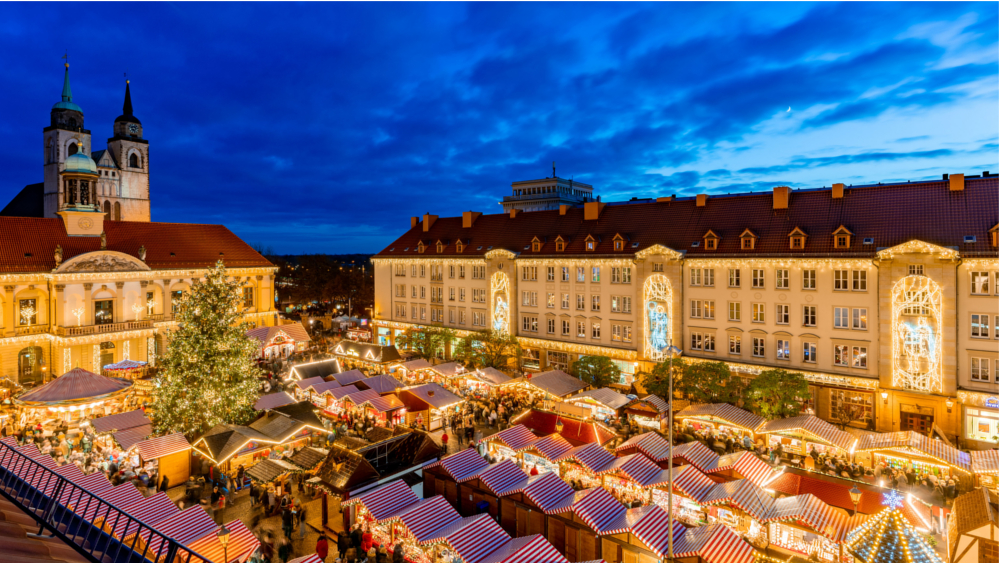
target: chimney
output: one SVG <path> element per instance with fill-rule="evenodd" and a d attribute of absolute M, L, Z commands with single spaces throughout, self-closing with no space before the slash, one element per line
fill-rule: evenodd
<path fill-rule="evenodd" d="M 420 222 L 420 218 L 416 216 L 412 216 L 414 217 L 411 217 L 411 229 L 416 227 L 419 222 Z"/>
<path fill-rule="evenodd" d="M 965 184 L 964 173 L 958 174 L 951 174 L 949 177 L 949 183 L 950 191 L 960 191 L 964 190 Z"/>
<path fill-rule="evenodd" d="M 599 201 L 594 201 L 584 203 L 585 211 L 585 215 L 584 220 L 597 220 L 606 204 Z"/>
<path fill-rule="evenodd" d="M 773 209 L 787 209 L 789 204 L 790 188 L 786 186 L 773 187 Z"/>
<path fill-rule="evenodd" d="M 471 228 L 476 219 L 481 215 L 481 212 L 468 211 L 463 213 L 463 228 Z"/>
<path fill-rule="evenodd" d="M 656 200 L 657 203 L 668 202 L 670 202 L 674 200 L 674 195 L 663 197 L 658 197 Z"/>
<path fill-rule="evenodd" d="M 562 215 L 566 215 L 567 211 L 568 210 L 570 206 L 565 204 L 561 204 L 559 207 L 559 214 Z"/>
<path fill-rule="evenodd" d="M 427 233 L 438 217 L 439 216 L 435 215 L 425 214 L 423 217 L 423 231 Z"/>
<path fill-rule="evenodd" d="M 509 217 L 512 219 L 516 217 L 521 211 L 520 209 L 516 208 L 511 208 L 509 213 Z"/>
<path fill-rule="evenodd" d="M 708 194 L 698 194 L 696 197 L 696 207 L 705 207 L 708 199 L 709 198 Z"/>
<path fill-rule="evenodd" d="M 844 183 L 834 183 L 832 186 L 832 199 L 842 199 L 844 195 Z"/>

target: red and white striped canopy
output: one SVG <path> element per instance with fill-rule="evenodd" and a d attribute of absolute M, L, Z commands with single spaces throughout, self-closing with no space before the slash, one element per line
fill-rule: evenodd
<path fill-rule="evenodd" d="M 557 433 L 532 441 L 524 450 L 535 450 L 544 458 L 550 461 L 553 461 L 574 448 L 564 437 Z"/>
<path fill-rule="evenodd" d="M 227 547 L 223 547 L 216 534 L 209 534 L 188 545 L 188 549 L 215 563 L 230 563 L 234 561 L 243 562 L 247 561 L 260 545 L 259 541 L 249 529 L 238 519 L 224 525 L 230 532 Z"/>
<path fill-rule="evenodd" d="M 685 465 L 676 467 L 671 470 L 673 473 L 672 478 L 674 490 L 690 499 L 700 502 L 708 492 L 716 483 L 693 465 Z"/>
<path fill-rule="evenodd" d="M 655 432 L 648 432 L 631 438 L 617 447 L 615 451 L 620 455 L 634 449 L 644 454 L 653 461 L 658 463 L 669 459 L 669 443 L 661 436 Z"/>
<path fill-rule="evenodd" d="M 147 425 L 116 431 L 112 435 L 114 439 L 122 451 L 127 451 L 140 442 L 148 438 L 152 433 L 152 425 Z"/>
<path fill-rule="evenodd" d="M 850 518 L 846 511 L 830 506 L 812 494 L 803 494 L 775 500 L 772 515 L 767 521 L 796 522 L 801 525 L 836 542 L 841 542 L 849 531 L 847 527 Z"/>
<path fill-rule="evenodd" d="M 384 413 L 406 407 L 395 395 L 389 395 L 374 397 L 367 400 L 360 406 L 369 406 L 376 411 L 380 413 Z"/>
<path fill-rule="evenodd" d="M 764 423 L 756 430 L 757 434 L 785 433 L 808 434 L 821 441 L 838 448 L 848 453 L 858 439 L 853 435 L 837 428 L 831 424 L 813 415 L 803 415 L 789 418 L 771 420 Z"/>
<path fill-rule="evenodd" d="M 432 537 L 435 531 L 460 519 L 460 515 L 443 496 L 438 495 L 428 499 L 424 499 L 396 514 L 389 520 L 399 520 L 409 531 L 419 543 Z"/>
<path fill-rule="evenodd" d="M 615 524 L 622 520 L 626 512 L 625 507 L 605 489 L 600 487 L 596 487 L 588 490 L 587 494 L 580 500 L 574 503 L 571 509 L 599 535 L 614 533 Z"/>
<path fill-rule="evenodd" d="M 478 563 L 569 563 L 566 558 L 540 534 L 516 538 L 511 540 Z"/>
<path fill-rule="evenodd" d="M 980 474 L 997 474 L 1000 463 L 1000 456 L 997 449 L 990 450 L 982 450 L 970 452 L 971 456 L 971 466 L 973 473 Z"/>
<path fill-rule="evenodd" d="M 481 441 L 492 442 L 496 441 L 505 445 L 516 452 L 523 450 L 530 444 L 539 438 L 523 425 L 519 424 L 479 440 Z"/>
<path fill-rule="evenodd" d="M 180 512 L 178 508 L 165 492 L 160 492 L 150 497 L 146 498 L 123 509 L 127 513 L 147 526 L 152 526 Z M 120 524 L 115 531 L 115 536 L 123 536 L 126 540 L 135 534 L 140 528 L 138 524 L 134 523 L 126 529 L 124 523 Z"/>
<path fill-rule="evenodd" d="M 359 503 L 365 507 L 376 521 L 380 523 L 388 519 L 396 513 L 416 503 L 420 500 L 408 485 L 401 480 L 397 480 L 342 502 L 344 506 L 348 506 Z"/>
<path fill-rule="evenodd" d="M 644 454 L 639 453 L 619 458 L 614 469 L 623 474 L 630 480 L 643 487 L 652 486 L 659 483 L 659 478 L 663 470 L 651 461 Z"/>
<path fill-rule="evenodd" d="M 184 451 L 191 450 L 191 445 L 181 432 L 173 434 L 151 438 L 138 443 L 135 447 L 140 457 L 144 462 Z"/>
<path fill-rule="evenodd" d="M 674 556 L 677 558 L 698 556 L 703 563 L 751 563 L 755 560 L 753 548 L 738 535 L 727 527 L 721 524 L 711 525 L 689 529 L 674 542 Z"/>
<path fill-rule="evenodd" d="M 610 467 L 616 462 L 617 458 L 601 446 L 596 443 L 591 442 L 571 449 L 554 461 L 574 460 L 589 471 L 595 474 L 600 474 Z"/>
<path fill-rule="evenodd" d="M 684 526 L 675 520 L 673 530 L 669 526 L 669 514 L 658 505 L 653 505 L 628 510 L 627 517 L 629 524 L 629 531 L 659 557 L 663 557 L 668 553 L 669 539 L 672 534 L 675 542 L 687 530 Z"/>
<path fill-rule="evenodd" d="M 750 480 L 756 484 L 760 485 L 770 477 L 773 472 L 773 468 L 754 454 L 748 451 L 739 452 L 719 457 L 715 467 L 705 471 L 705 473 L 715 473 L 727 470 L 733 470 L 737 475 Z"/>
<path fill-rule="evenodd" d="M 488 467 L 489 463 L 480 455 L 476 449 L 468 448 L 456 453 L 446 456 L 439 461 L 428 465 L 426 468 L 441 467 L 457 482 L 462 482 L 470 479 L 476 476 L 482 471 Z"/>
<path fill-rule="evenodd" d="M 877 433 L 867 434 L 860 439 L 855 450 L 857 452 L 887 450 L 905 452 L 912 450 L 934 458 L 952 467 L 968 472 L 971 468 L 971 458 L 969 453 L 961 451 L 947 444 L 940 440 L 936 440 L 913 431 L 899 431 L 890 433 Z"/>
<path fill-rule="evenodd" d="M 703 472 L 707 472 L 712 468 L 716 466 L 719 456 L 713 451 L 699 441 L 694 441 L 674 447 L 674 459 L 680 458 L 688 463 L 693 465 Z"/>
<path fill-rule="evenodd" d="M 705 505 L 728 505 L 740 509 L 759 522 L 763 523 L 773 516 L 774 499 L 760 487 L 746 478 L 714 485 L 705 495 L 701 503 Z"/>
<path fill-rule="evenodd" d="M 521 492 L 545 513 L 549 513 L 562 501 L 574 493 L 573 489 L 555 473 L 546 472 L 539 475 L 531 477 L 524 488 L 514 492 Z"/>
<path fill-rule="evenodd" d="M 71 463 L 55 468 L 55 472 L 71 482 L 76 482 L 84 476 L 79 467 Z M 49 479 L 47 482 L 43 480 L 41 491 L 45 496 L 51 496 L 54 492 L 58 484 L 58 479 Z"/>
<path fill-rule="evenodd" d="M 499 497 L 508 494 L 509 492 L 526 486 L 528 479 L 528 475 L 516 464 L 512 461 L 508 459 L 501 462 L 490 467 L 477 476 L 487 488 Z"/>
<path fill-rule="evenodd" d="M 481 514 L 460 519 L 432 533 L 432 537 L 422 542 L 423 546 L 446 541 L 465 563 L 476 563 L 495 551 L 511 539 L 510 537 L 489 514 Z"/>
<path fill-rule="evenodd" d="M 727 403 L 717 403 L 713 404 L 702 404 L 689 406 L 678 412 L 675 418 L 679 420 L 687 418 L 698 418 L 714 422 L 738 427 L 753 432 L 765 421 L 762 417 Z"/>
<path fill-rule="evenodd" d="M 114 488 L 103 473 L 94 473 L 83 476 L 73 483 L 77 487 L 65 487 L 57 502 L 68 507 L 74 507 L 79 504 L 85 505 L 89 502 L 96 505 L 99 499 Z M 85 497 L 82 489 L 85 489 L 97 498 L 90 499 Z"/>
<path fill-rule="evenodd" d="M 218 526 L 201 506 L 192 506 L 152 526 L 158 533 L 171 538 L 181 545 L 187 545 L 216 531 Z M 151 554 L 156 555 L 167 546 L 166 541 L 162 542 L 157 539 L 149 543 L 150 532 L 143 529 L 140 533 L 149 544 Z"/>
<path fill-rule="evenodd" d="M 113 506 L 123 508 L 144 498 L 141 492 L 130 482 L 125 482 L 113 488 L 105 494 L 101 495 L 101 499 Z M 90 507 L 84 509 L 83 518 L 96 524 L 98 519 L 104 518 L 108 513 L 113 514 L 115 510 L 108 505 L 94 502 Z"/>
<path fill-rule="evenodd" d="M 343 397 L 342 401 L 351 403 L 356 407 L 361 405 L 370 400 L 380 398 L 380 394 L 376 391 L 372 389 L 366 389 L 351 393 Z M 344 408 L 348 408 L 346 404 Z"/>
<path fill-rule="evenodd" d="M 322 559 L 316 554 L 306 556 L 297 558 L 291 560 L 287 563 L 324 563 L 323 559 Z"/>

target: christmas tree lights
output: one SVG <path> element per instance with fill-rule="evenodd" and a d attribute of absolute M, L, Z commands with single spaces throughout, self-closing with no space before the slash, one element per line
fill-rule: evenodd
<path fill-rule="evenodd" d="M 933 549 L 907 521 L 899 509 L 903 504 L 903 498 L 895 489 L 883 494 L 883 504 L 886 508 L 869 518 L 860 526 L 849 533 L 845 546 L 846 550 L 859 560 L 865 563 L 942 563 L 941 559 Z"/>

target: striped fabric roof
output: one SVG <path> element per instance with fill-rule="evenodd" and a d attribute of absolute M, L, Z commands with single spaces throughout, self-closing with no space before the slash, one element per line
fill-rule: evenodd
<path fill-rule="evenodd" d="M 1000 459 L 998 450 L 988 450 L 972 451 L 970 454 L 971 464 L 971 468 L 974 473 L 981 474 L 994 474 L 998 473 L 998 467 Z"/>
<path fill-rule="evenodd" d="M 359 406 L 370 400 L 377 399 L 381 397 L 377 391 L 370 389 L 367 389 L 351 393 L 343 397 L 342 401 L 349 401 L 356 406 Z"/>
<path fill-rule="evenodd" d="M 838 429 L 829 423 L 813 415 L 804 415 L 789 418 L 772 420 L 762 424 L 755 432 L 759 434 L 766 434 L 778 432 L 787 432 L 800 431 L 808 434 L 840 449 L 848 453 L 857 440 L 856 436 Z"/>
<path fill-rule="evenodd" d="M 316 553 L 311 555 L 305 556 L 293 559 L 287 563 L 324 563 L 324 560 L 320 558 Z"/>
<path fill-rule="evenodd" d="M 674 543 L 674 554 L 677 558 L 698 556 L 703 563 L 751 563 L 755 560 L 754 549 L 737 534 L 721 523 L 712 525 L 687 529 Z"/>
<path fill-rule="evenodd" d="M 763 418 L 752 413 L 727 403 L 713 403 L 688 406 L 677 413 L 676 418 L 680 419 L 693 417 L 707 419 L 720 422 L 748 430 L 754 431 L 765 422 Z"/>
<path fill-rule="evenodd" d="M 126 482 L 114 487 L 109 491 L 101 495 L 101 499 L 108 503 L 117 507 L 125 507 L 144 498 L 141 492 L 130 482 Z M 94 502 L 90 507 L 85 509 L 83 516 L 84 519 L 94 522 L 115 510 L 106 504 L 101 504 Z"/>
<path fill-rule="evenodd" d="M 117 431 L 112 434 L 114 440 L 118 445 L 122 451 L 127 451 L 135 445 L 149 437 L 152 433 L 152 425 L 146 425 L 125 430 Z"/>
<path fill-rule="evenodd" d="M 503 430 L 497 433 L 484 438 L 480 441 L 492 442 L 497 441 L 505 445 L 516 452 L 522 451 L 530 444 L 539 438 L 525 426 L 519 424 Z"/>
<path fill-rule="evenodd" d="M 670 406 L 668 402 L 659 396 L 651 394 L 638 400 L 654 407 L 659 413 L 665 413 L 670 411 Z"/>
<path fill-rule="evenodd" d="M 694 441 L 679 445 L 674 447 L 674 459 L 680 458 L 693 465 L 702 471 L 706 472 L 717 466 L 719 455 L 699 441 Z"/>
<path fill-rule="evenodd" d="M 565 438 L 558 434 L 553 434 L 548 436 L 534 440 L 524 450 L 532 449 L 537 450 L 540 455 L 550 461 L 553 461 L 574 448 Z"/>
<path fill-rule="evenodd" d="M 396 395 L 390 395 L 374 397 L 367 400 L 360 406 L 368 406 L 380 413 L 385 413 L 397 409 L 406 407 L 405 406 Z M 369 390 L 376 392 L 375 390 Z"/>
<path fill-rule="evenodd" d="M 507 459 L 490 467 L 478 474 L 478 477 L 488 489 L 498 496 L 503 496 L 514 490 L 521 489 L 527 485 L 528 475 L 515 463 L 511 460 Z"/>
<path fill-rule="evenodd" d="M 147 525 L 152 526 L 178 513 L 180 511 L 171 499 L 167 496 L 166 492 L 160 492 L 152 496 L 138 501 L 123 508 L 123 512 Z M 129 526 L 124 517 L 115 523 L 114 518 L 109 516 L 107 520 L 112 527 L 113 536 L 120 538 L 133 536 L 140 528 L 139 524 L 133 520 Z"/>
<path fill-rule="evenodd" d="M 424 545 L 445 541 L 462 559 L 466 563 L 476 563 L 482 560 L 508 542 L 511 538 L 489 514 L 481 514 L 460 519 L 432 533 L 432 538 L 423 542 Z"/>
<path fill-rule="evenodd" d="M 78 482 L 84 475 L 76 464 L 69 463 L 58 467 L 53 470 L 71 482 Z M 56 488 L 58 481 L 53 479 L 47 483 L 43 483 L 42 493 L 47 496 L 51 496 Z"/>
<path fill-rule="evenodd" d="M 227 545 L 223 547 L 216 534 L 209 534 L 189 544 L 188 548 L 214 563 L 230 563 L 234 561 L 245 562 L 259 548 L 260 543 L 251 531 L 239 520 L 235 520 L 224 525 L 230 532 L 229 539 Z M 228 556 L 228 561 L 224 560 Z"/>
<path fill-rule="evenodd" d="M 400 479 L 344 501 L 342 505 L 347 506 L 360 503 L 370 512 L 377 522 L 381 523 L 399 511 L 411 506 L 420 500 L 408 485 Z"/>
<path fill-rule="evenodd" d="M 438 461 L 428 465 L 427 469 L 440 466 L 449 475 L 458 482 L 470 479 L 489 466 L 489 463 L 480 455 L 476 449 L 470 448 L 466 448 L 459 452 L 447 456 Z"/>
<path fill-rule="evenodd" d="M 633 437 L 620 445 L 615 449 L 616 453 L 620 455 L 629 453 L 628 450 L 637 450 L 645 454 L 648 458 L 657 463 L 669 459 L 669 442 L 656 432 L 648 432 Z"/>
<path fill-rule="evenodd" d="M 358 369 L 354 369 L 336 374 L 332 376 L 340 385 L 345 386 L 365 379 L 366 375 Z"/>
<path fill-rule="evenodd" d="M 643 487 L 653 486 L 660 483 L 661 472 L 665 471 L 652 462 L 644 455 L 640 453 L 618 458 L 613 468 L 608 471 L 617 471 L 623 474 L 637 484 Z"/>
<path fill-rule="evenodd" d="M 542 373 L 536 374 L 525 382 L 530 385 L 539 389 L 556 397 L 565 397 L 587 388 L 588 384 L 579 379 L 560 370 L 551 370 Z"/>
<path fill-rule="evenodd" d="M 569 563 L 566 558 L 540 534 L 512 539 L 478 563 Z"/>
<path fill-rule="evenodd" d="M 905 450 L 909 448 L 918 452 L 936 459 L 950 466 L 969 472 L 971 468 L 971 457 L 968 453 L 960 451 L 942 442 L 912 431 L 899 431 L 889 433 L 867 434 L 860 439 L 855 452 L 883 450 Z"/>
<path fill-rule="evenodd" d="M 181 545 L 187 545 L 216 531 L 218 526 L 208 515 L 204 509 L 199 506 L 192 506 L 152 526 L 160 534 L 171 538 Z M 167 546 L 167 542 L 156 539 L 149 546 L 152 555 L 163 555 Z M 141 535 L 146 536 L 147 541 L 150 534 L 142 530 Z"/>
<path fill-rule="evenodd" d="M 329 394 L 339 399 L 350 393 L 356 392 L 360 389 L 353 385 L 344 386 L 335 380 L 331 381 L 327 381 L 320 378 L 312 378 L 310 379 L 320 379 L 305 389 L 319 395 Z"/>
<path fill-rule="evenodd" d="M 716 486 L 716 482 L 709 478 L 694 465 L 685 465 L 671 468 L 673 484 L 675 491 L 695 501 L 701 501 L 712 487 Z"/>
<path fill-rule="evenodd" d="M 283 391 L 261 396 L 255 403 L 253 407 L 256 410 L 265 410 L 287 405 L 297 402 L 293 398 Z"/>
<path fill-rule="evenodd" d="M 326 381 L 323 376 L 317 376 L 304 379 L 302 379 L 295 382 L 296 386 L 303 391 L 308 389 L 309 387 L 323 383 Z"/>
<path fill-rule="evenodd" d="M 494 368 L 488 367 L 468 373 L 468 375 L 492 386 L 500 386 L 514 382 L 515 380 L 506 374 Z"/>
<path fill-rule="evenodd" d="M 525 487 L 513 492 L 522 492 L 540 509 L 547 514 L 552 510 L 562 501 L 574 493 L 573 489 L 555 473 L 547 472 L 530 477 Z"/>
<path fill-rule="evenodd" d="M 83 488 L 99 498 L 114 488 L 104 474 L 99 472 L 83 476 L 73 483 L 79 487 L 69 487 L 63 491 L 58 501 L 61 504 L 68 507 L 74 507 L 79 503 L 83 497 Z M 82 502 L 85 503 L 89 501 L 85 497 Z M 96 504 L 96 499 L 92 499 L 91 503 Z"/>
<path fill-rule="evenodd" d="M 763 489 L 754 483 L 746 479 L 741 479 L 733 481 L 714 485 L 704 496 L 700 502 L 706 506 L 717 505 L 728 505 L 739 509 L 751 516 L 759 522 L 763 523 L 773 515 L 774 499 Z"/>
<path fill-rule="evenodd" d="M 575 502 L 572 507 L 573 511 L 599 535 L 610 533 L 612 526 L 622 518 L 626 512 L 625 507 L 605 489 L 600 486 L 587 490 L 587 494 L 581 499 Z"/>
<path fill-rule="evenodd" d="M 675 520 L 673 530 L 669 526 L 669 517 L 667 512 L 658 505 L 653 504 L 648 506 L 628 510 L 627 517 L 629 524 L 629 531 L 659 557 L 665 557 L 668 551 L 669 539 L 672 534 L 675 542 L 686 532 L 686 528 Z"/>
<path fill-rule="evenodd" d="M 607 450 L 596 443 L 591 442 L 571 449 L 554 461 L 573 460 L 593 473 L 598 474 L 609 468 L 615 462 L 617 458 Z"/>
<path fill-rule="evenodd" d="M 140 457 L 144 462 L 191 449 L 191 446 L 182 433 L 177 433 L 156 437 L 145 440 L 136 444 L 136 449 Z"/>
<path fill-rule="evenodd" d="M 96 434 L 100 434 L 132 428 L 151 425 L 152 421 L 147 417 L 142 409 L 138 409 L 131 411 L 92 419 L 90 423 Z"/>
<path fill-rule="evenodd" d="M 433 533 L 439 529 L 461 519 L 460 515 L 441 494 L 427 499 L 422 499 L 415 504 L 404 509 L 391 517 L 391 521 L 400 521 L 409 531 L 418 542 L 423 542 L 433 537 Z"/>
<path fill-rule="evenodd" d="M 849 517 L 846 511 L 829 506 L 811 493 L 789 497 L 785 497 L 775 500 L 771 517 L 767 521 L 796 522 L 838 543 L 842 541 L 850 530 L 847 528 Z"/>
<path fill-rule="evenodd" d="M 715 466 L 705 471 L 705 473 L 715 473 L 727 470 L 731 470 L 744 478 L 748 479 L 759 485 L 763 483 L 773 472 L 773 468 L 754 454 L 748 451 L 743 451 L 719 457 Z"/>
<path fill-rule="evenodd" d="M 604 388 L 594 389 L 582 392 L 572 396 L 565 400 L 568 402 L 576 402 L 585 399 L 589 399 L 602 405 L 611 410 L 616 410 L 629 403 L 628 397 L 612 389 Z"/>

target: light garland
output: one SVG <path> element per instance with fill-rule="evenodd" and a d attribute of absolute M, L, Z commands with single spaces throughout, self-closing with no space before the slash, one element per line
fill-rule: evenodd
<path fill-rule="evenodd" d="M 863 563 L 942 563 L 938 555 L 905 519 L 898 507 L 888 506 L 868 519 L 848 534 L 845 549 Z"/>
<path fill-rule="evenodd" d="M 893 361 L 892 382 L 894 387 L 922 392 L 942 391 L 941 368 L 943 361 L 942 331 L 943 319 L 942 311 L 943 303 L 942 290 L 936 282 L 925 276 L 911 275 L 898 280 L 891 290 L 892 312 L 892 357 Z M 916 323 L 907 320 L 908 317 L 917 317 Z"/>
<path fill-rule="evenodd" d="M 567 265 L 572 267 L 583 266 L 591 267 L 596 266 L 612 266 L 627 267 L 635 264 L 634 260 L 630 258 L 562 258 L 558 257 L 546 258 L 523 258 L 519 257 L 515 260 L 518 266 L 525 265 L 537 265 L 541 266 L 550 265 L 556 266 Z"/>
<path fill-rule="evenodd" d="M 517 337 L 519 342 L 524 347 L 544 348 L 550 350 L 586 355 L 596 355 L 607 356 L 611 358 L 629 361 L 634 361 L 638 358 L 636 350 L 618 349 L 598 346 L 573 343 L 521 337 Z"/>
<path fill-rule="evenodd" d="M 155 367 L 156 363 L 155 337 L 149 337 L 147 340 L 147 362 L 150 367 Z"/>
<path fill-rule="evenodd" d="M 654 244 L 634 254 L 637 260 L 641 260 L 656 255 L 663 255 L 673 260 L 680 260 L 684 258 L 684 254 L 668 247 L 658 244 Z"/>
<path fill-rule="evenodd" d="M 400 264 L 404 265 L 417 264 L 415 263 L 434 265 L 480 265 L 485 263 L 485 258 L 480 256 L 465 258 L 445 258 L 430 255 L 422 257 L 393 258 L 385 257 L 372 257 L 371 260 L 374 265 L 395 265 Z"/>
<path fill-rule="evenodd" d="M 123 348 L 122 346 L 123 354 L 123 360 L 129 360 L 130 358 L 130 341 L 126 339 L 123 343 Z"/>
<path fill-rule="evenodd" d="M 645 359 L 656 363 L 668 357 L 666 351 L 672 342 L 673 305 L 672 288 L 669 280 L 664 274 L 655 274 L 648 277 L 643 284 L 643 319 L 644 325 L 643 350 Z"/>
<path fill-rule="evenodd" d="M 949 259 L 957 259 L 960 255 L 959 251 L 928 243 L 914 239 L 898 245 L 878 251 L 876 255 L 879 260 L 890 260 L 898 255 L 907 254 L 931 254 L 940 256 Z"/>
<path fill-rule="evenodd" d="M 811 382 L 873 391 L 878 388 L 878 379 L 873 379 L 843 376 L 814 372 L 795 370 Z M 731 371 L 757 376 L 763 371 L 774 368 L 771 366 L 764 366 L 734 362 L 724 362 Z M 689 362 L 704 362 L 715 363 L 721 360 L 710 358 L 704 358 L 692 356 L 685 356 L 685 360 Z"/>
<path fill-rule="evenodd" d="M 131 307 L 131 309 L 135 315 L 135 319 L 136 321 L 140 320 L 140 314 L 142 311 L 144 307 L 140 304 L 138 303 L 134 303 Z"/>
<path fill-rule="evenodd" d="M 962 265 L 969 270 L 985 268 L 995 270 L 1000 268 L 1000 259 L 996 258 L 963 258 Z"/>
<path fill-rule="evenodd" d="M 69 372 L 72 368 L 72 350 L 69 348 L 64 348 L 63 353 L 63 362 L 64 364 L 63 373 Z"/>
<path fill-rule="evenodd" d="M 995 394 L 976 392 L 958 390 L 957 393 L 957 397 L 962 404 L 971 405 L 989 408 L 997 408 L 996 403 L 992 407 L 987 403 L 992 400 L 996 401 L 998 395 Z"/>
<path fill-rule="evenodd" d="M 495 331 L 506 334 L 510 332 L 510 289 L 508 276 L 502 272 L 495 272 L 491 278 L 490 302 L 491 312 L 491 326 Z"/>
<path fill-rule="evenodd" d="M 92 359 L 93 363 L 93 369 L 94 373 L 100 373 L 101 366 L 100 365 L 100 344 L 95 344 L 93 347 Z"/>
<path fill-rule="evenodd" d="M 486 260 L 499 259 L 515 259 L 519 256 L 517 253 L 504 249 L 495 249 L 487 252 L 484 256 Z"/>
<path fill-rule="evenodd" d="M 76 317 L 78 326 L 82 326 L 82 316 L 84 313 L 84 308 L 85 307 L 81 306 L 76 309 L 72 310 L 72 314 Z"/>
<path fill-rule="evenodd" d="M 770 268 L 781 267 L 787 268 L 796 267 L 804 269 L 813 269 L 824 270 L 829 268 L 836 269 L 868 269 L 872 267 L 871 260 L 862 258 L 857 259 L 843 258 L 825 258 L 789 257 L 781 258 L 753 257 L 749 256 L 745 258 L 711 258 L 691 257 L 685 258 L 684 262 L 691 267 L 701 267 L 740 268 L 752 265 L 765 265 Z"/>

